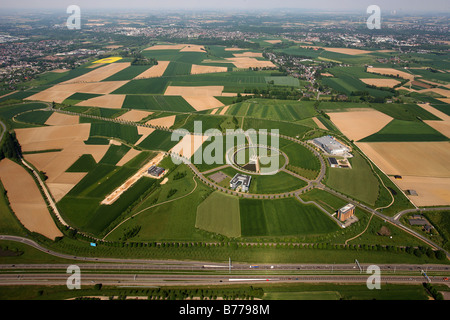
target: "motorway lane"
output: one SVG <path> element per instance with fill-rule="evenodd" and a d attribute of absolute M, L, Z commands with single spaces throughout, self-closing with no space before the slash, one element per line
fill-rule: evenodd
<path fill-rule="evenodd" d="M 245 275 L 241 276 L 237 275 L 232 276 L 216 275 L 195 275 L 151 274 L 90 274 L 82 273 L 80 276 L 81 285 L 92 285 L 96 283 L 100 283 L 104 285 L 119 286 L 164 286 L 185 285 L 189 286 L 198 285 L 219 285 L 240 283 L 244 284 L 267 283 L 305 283 L 309 282 L 318 283 L 318 282 L 331 283 L 335 282 L 342 283 L 366 283 L 369 275 L 319 275 L 279 276 L 257 275 L 253 276 Z M 46 274 L 39 273 L 35 274 L 0 274 L 0 286 L 15 285 L 66 285 L 69 277 L 73 274 L 56 274 L 52 273 Z M 400 276 L 391 275 L 387 276 L 381 276 L 381 283 L 400 283 L 419 284 L 426 281 L 423 276 Z M 431 283 L 448 283 L 441 277 L 431 277 Z"/>
<path fill-rule="evenodd" d="M 201 270 L 205 269 L 216 270 L 226 270 L 229 266 L 228 262 L 218 263 L 219 262 L 196 261 L 162 260 L 140 259 L 103 258 L 87 257 L 81 257 L 60 253 L 44 248 L 32 240 L 16 236 L 0 235 L 0 240 L 10 240 L 20 242 L 31 246 L 41 251 L 54 256 L 73 261 L 73 263 L 61 264 L 0 264 L 0 270 L 5 269 L 57 269 L 66 268 L 70 265 L 74 264 L 90 269 L 110 269 L 155 270 Z M 300 271 L 313 270 L 317 271 L 322 270 L 334 271 L 343 270 L 351 271 L 357 268 L 356 263 L 342 264 L 258 264 L 256 268 L 250 268 L 251 264 L 232 262 L 232 270 L 302 270 Z M 450 271 L 450 265 L 424 265 L 402 264 L 380 264 L 379 266 L 382 271 L 412 271 L 417 270 Z M 370 264 L 360 264 L 363 272 Z"/>

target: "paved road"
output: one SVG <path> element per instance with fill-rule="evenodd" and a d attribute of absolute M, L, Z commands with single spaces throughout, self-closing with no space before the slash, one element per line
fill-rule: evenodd
<path fill-rule="evenodd" d="M 409 213 L 416 212 L 427 212 L 439 210 L 446 211 L 450 211 L 450 207 L 441 207 L 437 208 L 428 208 L 410 209 L 404 210 L 400 212 L 397 213 L 393 218 L 394 220 L 398 220 L 400 219 L 402 215 Z"/>
<path fill-rule="evenodd" d="M 23 243 L 43 252 L 56 257 L 69 260 L 67 264 L 63 263 L 49 264 L 0 264 L 0 270 L 15 269 L 66 269 L 69 265 L 74 264 L 87 269 L 95 269 L 104 270 L 113 269 L 154 270 L 201 270 L 205 269 L 214 270 L 228 270 L 229 262 L 192 261 L 180 260 L 129 259 L 119 258 L 105 258 L 76 256 L 57 252 L 44 247 L 33 240 L 23 237 L 7 235 L 0 235 L 0 240 L 8 240 Z M 290 264 L 258 264 L 258 268 L 250 268 L 251 265 L 247 263 L 237 263 L 231 262 L 232 270 L 251 270 L 255 271 L 262 270 L 269 270 L 276 271 L 280 270 L 319 271 L 325 270 L 330 271 L 352 271 L 357 270 L 358 266 L 354 263 L 346 264 L 306 264 L 302 263 Z M 434 264 L 379 264 L 380 269 L 385 272 L 428 270 L 450 272 L 450 265 Z M 362 273 L 370 264 L 360 264 Z"/>
<path fill-rule="evenodd" d="M 132 286 L 136 287 L 149 286 L 172 286 L 215 285 L 237 283 L 248 284 L 252 284 L 264 282 L 279 283 L 331 283 L 335 282 L 342 283 L 358 283 L 363 284 L 367 283 L 368 275 L 294 275 L 290 276 L 264 275 L 192 275 L 186 274 L 182 275 L 168 274 L 145 274 L 131 273 L 105 274 L 81 273 L 80 278 L 81 286 L 97 283 L 112 286 Z M 10 286 L 15 285 L 66 285 L 68 278 L 71 274 L 61 273 L 28 273 L 26 274 L 0 274 L 0 285 Z M 421 284 L 427 280 L 421 275 L 407 276 L 386 275 L 381 277 L 381 286 L 388 283 Z M 448 283 L 441 277 L 430 277 L 430 282 L 435 283 Z"/>

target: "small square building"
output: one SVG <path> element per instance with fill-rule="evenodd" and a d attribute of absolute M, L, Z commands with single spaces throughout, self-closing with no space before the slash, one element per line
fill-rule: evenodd
<path fill-rule="evenodd" d="M 331 158 L 328 158 L 328 161 L 330 165 L 330 167 L 334 168 L 339 167 L 339 165 L 337 159 L 333 157 L 329 157 Z"/>
<path fill-rule="evenodd" d="M 351 217 L 354 216 L 355 210 L 355 206 L 352 204 L 347 204 L 347 205 L 341 208 L 337 211 L 337 217 L 341 222 L 345 221 Z"/>
<path fill-rule="evenodd" d="M 158 177 L 162 176 L 165 172 L 165 169 L 160 167 L 155 166 L 151 166 L 148 170 L 148 174 L 154 177 Z"/>
<path fill-rule="evenodd" d="M 249 188 L 251 181 L 251 176 L 238 173 L 231 179 L 230 184 L 230 188 L 231 188 L 234 190 L 236 190 L 239 186 L 243 192 L 247 192 L 249 189 Z"/>

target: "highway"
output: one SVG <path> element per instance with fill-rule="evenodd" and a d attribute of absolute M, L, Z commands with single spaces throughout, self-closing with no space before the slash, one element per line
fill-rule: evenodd
<path fill-rule="evenodd" d="M 289 276 L 277 275 L 212 275 L 204 274 L 200 275 L 178 274 L 149 274 L 127 273 L 108 274 L 102 273 L 85 273 L 81 272 L 80 277 L 81 285 L 92 285 L 98 283 L 105 285 L 121 287 L 128 286 L 139 287 L 148 286 L 169 286 L 218 285 L 235 284 L 240 283 L 244 284 L 265 283 L 337 283 L 355 283 L 366 284 L 369 275 L 296 275 Z M 0 286 L 25 285 L 66 285 L 68 278 L 73 274 L 62 272 L 60 273 L 33 273 L 11 274 L 0 274 Z M 399 276 L 395 275 L 381 275 L 381 284 L 391 283 L 420 284 L 427 281 L 422 275 Z M 432 283 L 449 283 L 442 277 L 430 277 Z"/>
<path fill-rule="evenodd" d="M 46 253 L 61 258 L 71 260 L 67 263 L 39 264 L 0 264 L 0 286 L 15 285 L 65 285 L 71 273 L 67 274 L 67 268 L 72 265 L 77 265 L 80 269 L 82 285 L 91 285 L 95 283 L 101 283 L 105 285 L 121 286 L 207 285 L 239 283 L 272 282 L 284 283 L 301 282 L 330 282 L 365 283 L 371 274 L 366 272 L 369 264 L 352 263 L 348 264 L 268 264 L 252 265 L 245 263 L 220 263 L 200 261 L 155 260 L 79 257 L 48 250 L 30 239 L 12 236 L 0 236 L 0 240 L 9 240 L 22 242 Z M 450 265 L 380 264 L 381 282 L 386 283 L 421 283 L 427 281 L 422 274 L 423 270 L 428 274 L 431 282 L 450 284 L 446 279 L 450 274 Z"/>

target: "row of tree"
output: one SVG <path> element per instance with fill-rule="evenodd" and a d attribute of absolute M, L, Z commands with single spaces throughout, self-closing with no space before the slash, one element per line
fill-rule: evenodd
<path fill-rule="evenodd" d="M 19 160 L 20 159 L 22 154 L 21 147 L 18 141 L 14 132 L 10 133 L 11 132 L 5 132 L 4 142 L 3 143 L 0 147 L 0 160 L 7 158 L 15 160 Z"/>

